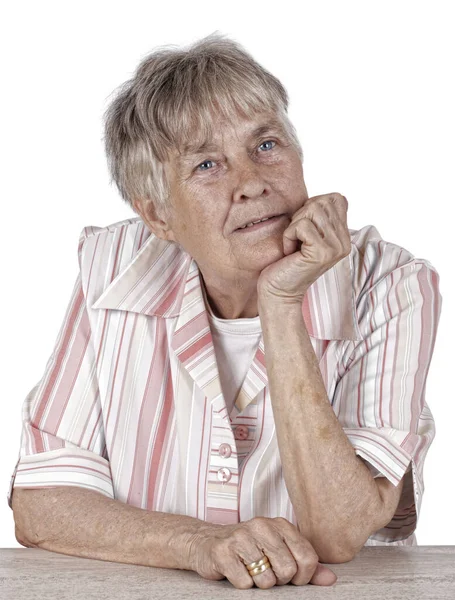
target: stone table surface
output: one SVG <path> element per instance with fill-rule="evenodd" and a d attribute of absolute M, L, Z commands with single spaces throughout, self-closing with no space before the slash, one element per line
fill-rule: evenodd
<path fill-rule="evenodd" d="M 263 589 L 256 586 L 245 590 L 235 588 L 229 580 L 209 581 L 191 571 L 134 565 L 70 556 L 35 548 L 0 549 L 0 600 L 60 600 L 117 599 L 134 600 L 179 598 L 188 599 L 215 598 L 219 600 L 238 598 L 245 600 L 273 595 L 281 599 L 295 598 L 318 599 L 335 598 L 345 600 L 363 599 L 412 600 L 419 599 L 455 600 L 455 546 L 423 546 L 395 547 L 378 546 L 374 547 L 364 547 L 354 559 L 347 563 L 328 565 L 339 577 L 333 586 L 319 586 L 311 584 L 300 586 L 290 584 Z"/>

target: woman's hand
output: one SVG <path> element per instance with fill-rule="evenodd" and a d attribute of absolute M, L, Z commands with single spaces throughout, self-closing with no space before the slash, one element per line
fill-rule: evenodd
<path fill-rule="evenodd" d="M 311 544 L 292 523 L 281 517 L 274 518 L 256 517 L 250 520 L 231 525 L 206 524 L 192 538 L 189 549 L 191 569 L 206 579 L 219 580 L 226 578 L 237 588 L 242 589 L 250 588 L 255 584 L 261 588 L 268 588 L 290 582 L 296 585 L 304 585 L 310 583 L 317 585 L 332 585 L 337 579 L 335 573 L 318 562 L 318 556 Z M 261 559 L 265 553 L 272 567 L 251 578 L 246 565 Z"/>
<path fill-rule="evenodd" d="M 347 213 L 348 203 L 345 197 L 338 193 L 332 193 L 309 198 L 302 207 L 293 214 L 291 222 L 283 233 L 283 249 L 285 257 L 263 269 L 258 279 L 257 288 L 259 296 L 277 298 L 283 300 L 301 303 L 308 288 L 325 272 L 351 252 L 351 242 L 347 222 Z"/>

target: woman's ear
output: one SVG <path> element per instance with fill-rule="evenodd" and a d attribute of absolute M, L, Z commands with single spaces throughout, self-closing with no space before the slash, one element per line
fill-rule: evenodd
<path fill-rule="evenodd" d="M 176 240 L 167 216 L 158 212 L 152 202 L 148 201 L 146 202 L 136 199 L 133 202 L 133 207 L 135 211 L 152 232 L 159 238 L 170 241 L 176 241 Z"/>

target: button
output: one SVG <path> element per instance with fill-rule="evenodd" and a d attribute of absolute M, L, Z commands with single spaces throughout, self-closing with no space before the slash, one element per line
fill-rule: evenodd
<path fill-rule="evenodd" d="M 224 443 L 220 445 L 219 450 L 219 455 L 225 458 L 229 458 L 231 456 L 232 450 L 230 445 L 226 443 Z"/>
<path fill-rule="evenodd" d="M 223 482 L 227 482 L 231 479 L 232 475 L 230 470 L 228 468 L 224 467 L 218 470 L 217 475 L 219 480 Z"/>
<path fill-rule="evenodd" d="M 238 425 L 235 430 L 235 439 L 242 440 L 244 440 L 248 438 L 249 430 L 247 426 L 245 425 Z"/>

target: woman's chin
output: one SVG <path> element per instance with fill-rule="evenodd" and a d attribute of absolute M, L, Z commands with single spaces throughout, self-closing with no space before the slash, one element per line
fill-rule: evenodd
<path fill-rule="evenodd" d="M 285 257 L 282 239 L 267 240 L 267 243 L 263 242 L 264 243 L 254 245 L 253 247 L 247 248 L 242 252 L 242 262 L 247 262 L 248 264 L 255 263 L 255 264 L 259 263 L 264 267 L 276 262 Z"/>

